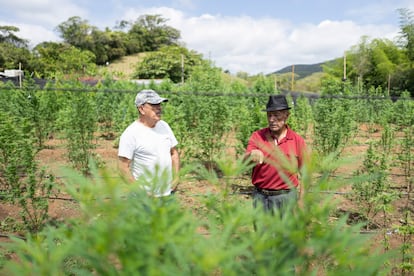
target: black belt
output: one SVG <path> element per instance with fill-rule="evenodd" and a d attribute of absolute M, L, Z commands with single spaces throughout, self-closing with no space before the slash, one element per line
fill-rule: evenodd
<path fill-rule="evenodd" d="M 288 193 L 292 190 L 288 189 L 276 190 L 265 189 L 257 188 L 256 186 L 256 191 L 264 195 L 270 196 L 274 196 Z"/>

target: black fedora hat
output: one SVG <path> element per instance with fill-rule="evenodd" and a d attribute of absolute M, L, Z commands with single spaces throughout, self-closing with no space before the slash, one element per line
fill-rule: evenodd
<path fill-rule="evenodd" d="M 285 96 L 283 95 L 271 95 L 273 96 L 269 96 L 269 99 L 266 105 L 266 109 L 262 111 L 270 112 L 271 111 L 286 110 L 291 108 L 289 107 Z"/>

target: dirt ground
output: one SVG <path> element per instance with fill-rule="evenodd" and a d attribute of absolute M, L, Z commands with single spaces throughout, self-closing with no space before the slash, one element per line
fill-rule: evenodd
<path fill-rule="evenodd" d="M 386 230 L 381 228 L 381 215 L 376 218 L 378 222 L 375 228 L 375 222 L 373 228 L 360 234 L 374 235 L 374 239 L 378 241 L 380 247 L 385 231 L 389 238 L 390 248 L 396 248 L 402 244 L 401 236 L 396 234 L 394 230 L 403 223 L 401 212 L 401 208 L 407 203 L 403 198 L 395 203 L 393 216 Z M 359 135 L 343 153 L 344 156 L 357 156 L 357 162 L 350 163 L 338 170 L 337 174 L 351 174 L 360 167 L 367 147 L 367 141 L 380 138 L 380 133 L 369 133 L 366 127 L 362 127 Z M 45 165 L 50 171 L 57 172 L 61 166 L 68 164 L 65 154 L 65 146 L 63 141 L 58 139 L 52 139 L 47 142 L 46 148 L 39 152 L 38 157 L 40 164 Z M 197 208 L 199 205 L 199 196 L 215 191 L 214 186 L 203 181 L 199 181 L 194 179 L 194 180 L 181 183 L 177 196 L 184 206 L 191 208 Z M 69 195 L 59 194 L 49 200 L 49 215 L 52 220 L 61 221 L 77 215 L 78 211 L 76 203 L 70 199 Z M 0 229 L 0 241 L 7 241 L 7 236 L 11 234 L 18 235 L 23 235 L 23 233 L 16 229 L 15 233 L 5 232 L 8 223 L 13 223 L 12 218 L 18 220 L 19 216 L 19 209 L 14 205 L 0 201 L 0 219 L 2 226 Z M 110 168 L 116 168 L 117 164 L 117 149 L 114 145 L 114 140 L 108 140 L 101 138 L 96 138 L 97 145 L 96 152 L 102 161 Z M 345 212 L 350 212 L 350 219 L 358 220 L 358 207 L 346 198 L 346 194 L 351 191 L 349 187 L 334 192 L 335 198 L 339 199 L 341 203 L 338 209 L 338 213 Z M 242 191 L 247 191 L 251 188 L 248 176 L 233 180 L 235 185 L 242 188 Z M 397 190 L 405 182 L 399 172 L 393 172 L 392 178 L 393 184 Z M 245 193 L 240 193 L 234 196 L 240 197 L 240 200 L 250 200 L 249 196 Z M 413 211 L 413 203 L 411 199 L 411 207 Z"/>

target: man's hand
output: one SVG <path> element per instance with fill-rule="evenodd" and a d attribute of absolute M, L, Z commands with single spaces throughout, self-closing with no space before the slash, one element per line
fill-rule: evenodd
<path fill-rule="evenodd" d="M 262 164 L 264 160 L 264 155 L 262 151 L 255 149 L 256 150 L 252 150 L 250 153 L 251 160 L 257 164 Z"/>
<path fill-rule="evenodd" d="M 172 182 L 172 193 L 176 193 L 178 191 L 178 187 L 180 182 L 178 175 L 175 177 L 174 178 Z"/>
<path fill-rule="evenodd" d="M 135 181 L 135 180 L 130 170 L 130 166 L 131 160 L 124 157 L 119 157 L 118 166 L 118 168 L 121 174 L 125 179 L 128 183 L 134 183 Z"/>

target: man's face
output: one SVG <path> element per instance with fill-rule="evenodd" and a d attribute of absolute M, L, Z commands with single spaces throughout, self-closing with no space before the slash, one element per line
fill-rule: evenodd
<path fill-rule="evenodd" d="M 277 132 L 283 129 L 284 126 L 289 115 L 289 111 L 287 110 L 280 110 L 278 111 L 271 111 L 267 112 L 267 116 L 268 122 L 269 127 L 272 132 Z"/>
<path fill-rule="evenodd" d="M 141 115 L 142 116 L 146 117 L 145 118 L 155 122 L 157 122 L 161 119 L 162 111 L 161 104 L 154 104 L 146 103 L 140 107 Z"/>

